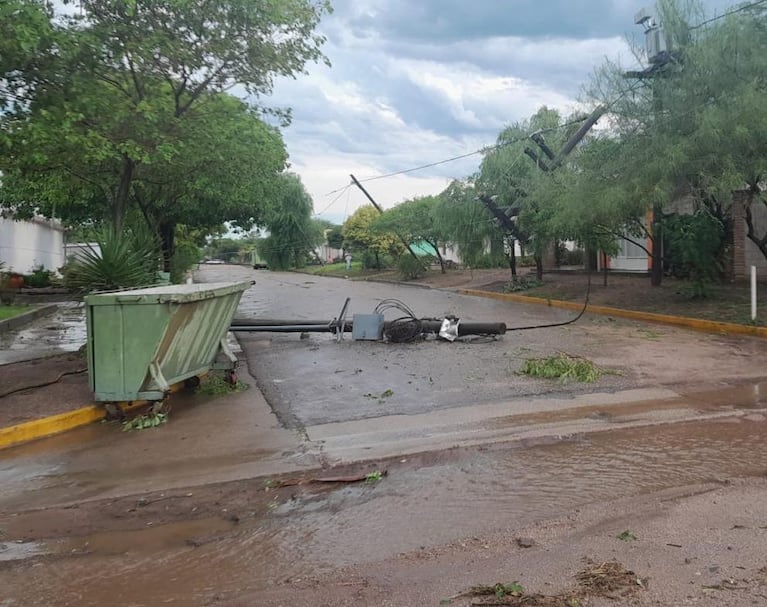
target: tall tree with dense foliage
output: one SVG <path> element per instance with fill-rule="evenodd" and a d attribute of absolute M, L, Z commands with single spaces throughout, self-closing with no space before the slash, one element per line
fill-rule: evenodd
<path fill-rule="evenodd" d="M 34 95 L 45 71 L 45 65 L 52 43 L 51 9 L 48 2 L 21 0 L 4 0 L 0 5 L 0 114 L 23 112 Z"/>
<path fill-rule="evenodd" d="M 204 120 L 215 120 L 213 113 L 225 92 L 238 85 L 249 94 L 252 107 L 260 112 L 276 77 L 299 75 L 307 62 L 325 59 L 319 50 L 325 39 L 314 31 L 317 23 L 331 8 L 325 0 L 95 0 L 68 1 L 78 9 L 53 18 L 49 13 L 46 26 L 20 30 L 25 36 L 17 46 L 32 55 L 18 74 L 3 61 L 0 79 L 13 88 L 5 96 L 28 96 L 25 103 L 2 116 L 3 149 L 0 154 L 0 169 L 5 174 L 3 199 L 13 202 L 32 200 L 41 211 L 72 220 L 87 214 L 94 219 L 108 219 L 116 230 L 120 230 L 130 206 L 137 203 L 136 185 L 143 176 L 177 163 L 189 168 L 189 148 L 212 148 L 221 137 L 204 128 Z M 40 9 L 48 4 L 37 0 L 12 0 L 16 11 L 39 20 Z M 287 119 L 287 111 L 275 108 L 274 112 Z M 252 199 L 255 218 L 260 200 Z M 167 200 L 159 200 L 159 207 L 167 207 Z M 28 83 L 45 83 L 31 89 Z M 219 221 L 231 219 L 223 213 Z"/>
<path fill-rule="evenodd" d="M 447 234 L 438 220 L 437 214 L 441 202 L 439 198 L 434 196 L 424 196 L 405 201 L 392 208 L 387 210 L 373 222 L 372 227 L 377 232 L 393 234 L 397 234 L 410 244 L 424 242 L 430 245 L 434 250 L 441 267 L 441 271 L 445 273 L 445 263 L 440 251 L 440 245 L 445 243 L 447 239 Z"/>
<path fill-rule="evenodd" d="M 660 24 L 668 38 L 671 52 L 656 58 L 642 70 L 625 71 L 621 66 L 607 62 L 597 73 L 590 86 L 590 99 L 610 105 L 611 146 L 613 153 L 579 174 L 579 187 L 591 194 L 592 204 L 605 210 L 621 203 L 641 217 L 652 209 L 652 227 L 646 234 L 653 242 L 653 284 L 661 283 L 661 229 L 686 231 L 678 234 L 670 232 L 663 240 L 667 243 L 702 243 L 706 239 L 690 238 L 686 222 L 672 221 L 676 201 L 691 200 L 694 210 L 729 229 L 732 190 L 744 190 L 748 236 L 767 257 L 767 232 L 753 221 L 755 206 L 766 204 L 760 186 L 766 170 L 767 102 L 764 73 L 767 68 L 767 12 L 761 7 L 746 8 L 698 28 L 695 24 L 704 20 L 700 2 L 659 1 Z M 710 253 L 700 250 L 689 258 L 704 259 Z"/>
<path fill-rule="evenodd" d="M 297 175 L 288 173 L 280 176 L 278 187 L 273 199 L 269 202 L 264 215 L 263 225 L 269 231 L 269 236 L 258 242 L 258 252 L 272 269 L 278 270 L 302 267 L 315 249 L 323 240 L 323 225 L 312 220 L 312 200 Z"/>
<path fill-rule="evenodd" d="M 393 253 L 398 253 L 401 249 L 400 241 L 397 235 L 393 233 L 376 231 L 373 227 L 374 223 L 380 216 L 378 211 L 371 205 L 366 205 L 357 209 L 352 215 L 347 218 L 342 227 L 342 231 L 346 248 L 350 249 L 353 255 L 359 253 L 366 265 L 375 267 L 382 270 L 384 257 Z"/>
<path fill-rule="evenodd" d="M 446 189 L 439 194 L 440 205 L 436 210 L 437 224 L 441 233 L 445 234 L 446 242 L 455 246 L 462 261 L 466 266 L 473 268 L 481 266 L 489 259 L 491 263 L 499 260 L 503 263 L 503 234 L 478 198 L 474 185 L 470 183 L 456 180 L 450 183 Z"/>
<path fill-rule="evenodd" d="M 514 240 L 531 249 L 534 255 L 538 277 L 542 276 L 542 258 L 544 252 L 559 236 L 554 229 L 553 218 L 554 214 L 550 199 L 538 191 L 546 188 L 554 173 L 564 170 L 561 165 L 554 171 L 554 160 L 573 129 L 578 127 L 574 124 L 562 125 L 562 120 L 558 111 L 543 106 L 530 119 L 518 122 L 504 129 L 499 135 L 495 147 L 485 154 L 476 181 L 481 200 L 485 199 L 485 205 L 494 204 L 507 218 L 501 217 L 498 227 L 510 242 L 508 248 L 512 275 L 515 275 L 514 250 Z M 530 136 L 535 133 L 538 142 L 537 147 Z"/>

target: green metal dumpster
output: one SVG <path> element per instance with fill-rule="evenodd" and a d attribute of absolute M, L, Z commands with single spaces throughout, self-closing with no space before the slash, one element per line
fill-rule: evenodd
<path fill-rule="evenodd" d="M 243 292 L 250 287 L 251 282 L 231 283 L 218 283 L 174 285 L 93 294 L 86 297 L 87 346 L 90 385 L 97 401 L 159 400 L 165 397 L 171 385 L 197 376 L 214 368 L 235 369 L 237 360 L 226 342 L 227 332 Z"/>

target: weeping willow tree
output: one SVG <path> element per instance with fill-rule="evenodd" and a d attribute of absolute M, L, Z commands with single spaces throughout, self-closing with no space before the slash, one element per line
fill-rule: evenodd
<path fill-rule="evenodd" d="M 280 270 L 301 267 L 305 265 L 312 252 L 323 241 L 322 227 L 312 220 L 313 202 L 297 175 L 286 173 L 279 178 L 281 182 L 276 196 L 267 206 L 264 223 L 269 232 L 269 236 L 259 241 L 257 246 L 258 252 L 271 269 Z"/>
<path fill-rule="evenodd" d="M 440 203 L 435 213 L 435 223 L 447 242 L 455 246 L 464 264 L 471 268 L 502 265 L 504 261 L 504 251 L 503 232 L 499 230 L 481 202 L 473 185 L 466 182 L 454 181 L 439 195 Z"/>

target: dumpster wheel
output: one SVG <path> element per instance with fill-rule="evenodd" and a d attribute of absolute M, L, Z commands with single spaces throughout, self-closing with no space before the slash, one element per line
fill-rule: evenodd
<path fill-rule="evenodd" d="M 200 386 L 201 380 L 199 376 L 194 376 L 184 380 L 184 387 L 188 389 L 195 389 Z"/>

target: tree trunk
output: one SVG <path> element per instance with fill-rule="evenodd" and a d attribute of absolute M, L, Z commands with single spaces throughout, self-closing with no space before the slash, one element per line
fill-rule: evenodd
<path fill-rule="evenodd" d="M 745 219 L 747 227 L 747 238 L 755 244 L 765 258 L 767 258 L 767 233 L 765 233 L 764 237 L 760 237 L 756 232 L 753 215 L 752 206 L 754 198 L 754 189 L 753 187 L 749 189 L 748 197 L 744 206 L 745 214 Z"/>
<path fill-rule="evenodd" d="M 510 244 L 510 251 L 508 257 L 511 276 L 512 281 L 516 280 L 517 276 L 517 263 L 515 249 L 515 241 L 511 239 Z"/>
<path fill-rule="evenodd" d="M 118 188 L 115 194 L 112 206 L 112 226 L 116 234 L 122 231 L 124 221 L 127 209 L 135 167 L 134 161 L 128 157 L 124 157 Z"/>
<path fill-rule="evenodd" d="M 443 258 L 439 250 L 438 243 L 434 242 L 434 243 L 424 240 L 433 247 L 436 253 L 441 269 L 441 273 L 444 274 L 446 273 L 445 263 Z"/>
<path fill-rule="evenodd" d="M 163 264 L 163 270 L 166 272 L 170 272 L 173 255 L 175 251 L 175 222 L 164 221 L 159 224 L 159 233 L 161 241 Z"/>
<path fill-rule="evenodd" d="M 660 205 L 654 205 L 653 210 L 652 237 L 652 245 L 651 286 L 660 286 L 662 282 L 663 272 L 663 262 L 662 239 L 660 217 L 662 211 Z"/>
<path fill-rule="evenodd" d="M 536 277 L 538 281 L 542 281 L 543 277 L 543 262 L 542 257 L 539 253 L 534 256 L 536 267 Z"/>

